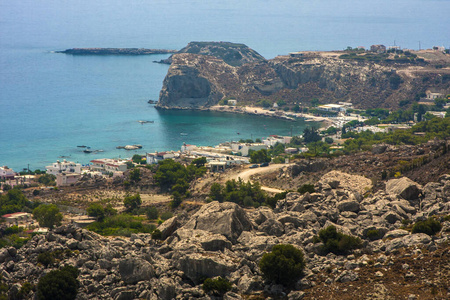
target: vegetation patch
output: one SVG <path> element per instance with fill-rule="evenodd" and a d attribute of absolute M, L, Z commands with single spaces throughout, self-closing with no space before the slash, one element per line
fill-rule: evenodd
<path fill-rule="evenodd" d="M 220 296 L 231 290 L 232 286 L 231 282 L 229 282 L 226 278 L 218 277 L 214 279 L 209 278 L 205 279 L 205 280 L 202 287 L 206 294 L 207 293 L 212 293 L 213 295 Z"/>
<path fill-rule="evenodd" d="M 423 233 L 427 234 L 431 236 L 434 235 L 439 232 L 442 228 L 442 226 L 440 222 L 434 218 L 428 218 L 427 220 L 423 221 L 419 221 L 414 224 L 412 228 L 412 233 Z"/>
<path fill-rule="evenodd" d="M 324 244 L 322 248 L 323 254 L 327 254 L 331 252 L 337 255 L 345 255 L 357 248 L 361 248 L 362 244 L 361 240 L 359 238 L 348 235 L 338 232 L 335 226 L 332 225 L 320 230 L 318 236 L 315 237 L 315 241 L 320 241 Z"/>
<path fill-rule="evenodd" d="M 259 263 L 259 266 L 264 275 L 264 277 L 279 284 L 287 285 L 291 285 L 297 281 L 302 275 L 305 264 L 304 255 L 302 251 L 289 244 L 278 244 L 273 247 L 271 252 L 264 254 Z"/>

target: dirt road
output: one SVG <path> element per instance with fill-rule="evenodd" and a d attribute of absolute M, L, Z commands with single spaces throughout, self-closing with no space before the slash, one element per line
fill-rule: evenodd
<path fill-rule="evenodd" d="M 240 178 L 244 181 L 249 181 L 252 175 L 261 174 L 273 172 L 283 167 L 285 167 L 290 165 L 292 164 L 273 164 L 266 167 L 262 167 L 251 169 L 246 169 L 239 173 L 235 174 L 230 174 L 230 178 L 227 179 L 233 179 L 238 180 L 238 178 Z M 267 191 L 267 192 L 278 193 L 284 192 L 284 190 L 262 186 L 261 185 L 261 189 Z"/>

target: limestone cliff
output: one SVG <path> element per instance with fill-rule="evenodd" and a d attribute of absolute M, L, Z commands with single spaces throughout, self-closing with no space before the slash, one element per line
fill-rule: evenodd
<path fill-rule="evenodd" d="M 341 101 L 351 102 L 358 108 L 398 108 L 400 100 L 408 100 L 410 105 L 429 89 L 436 89 L 444 93 L 450 93 L 450 56 L 445 54 L 437 66 L 432 59 L 416 61 L 398 62 L 390 60 L 378 61 L 347 59 L 341 58 L 342 52 L 309 52 L 300 57 L 280 56 L 268 61 L 261 60 L 234 65 L 223 60 L 227 55 L 222 52 L 220 56 L 186 53 L 173 55 L 171 66 L 163 84 L 158 107 L 175 108 L 199 108 L 214 105 L 226 97 L 236 98 L 240 103 L 252 104 L 261 99 L 277 100 L 284 99 L 288 104 L 301 103 L 308 105 L 313 98 L 318 98 L 321 103 L 335 103 Z"/>

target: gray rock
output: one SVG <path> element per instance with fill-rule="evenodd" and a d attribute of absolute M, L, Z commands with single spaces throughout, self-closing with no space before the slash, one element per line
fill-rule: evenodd
<path fill-rule="evenodd" d="M 346 200 L 338 203 L 337 207 L 341 212 L 345 211 L 346 212 L 358 212 L 360 209 L 360 205 L 357 201 L 353 200 Z"/>
<path fill-rule="evenodd" d="M 346 282 L 350 282 L 358 280 L 359 278 L 358 274 L 352 271 L 343 271 L 335 280 L 335 281 L 344 283 Z"/>
<path fill-rule="evenodd" d="M 224 235 L 234 244 L 242 232 L 243 231 L 247 231 L 252 229 L 252 225 L 245 211 L 236 204 L 231 202 L 221 203 L 215 201 L 205 205 L 189 219 L 189 221 L 182 227 L 186 229 L 198 229 Z"/>
<path fill-rule="evenodd" d="M 168 300 L 174 299 L 176 295 L 176 292 L 175 283 L 171 278 L 165 277 L 161 277 L 163 278 L 159 278 L 157 290 L 158 296 L 159 299 Z"/>
<path fill-rule="evenodd" d="M 118 300 L 131 300 L 135 299 L 135 292 L 132 290 L 125 290 L 127 291 L 122 291 L 118 293 L 118 295 L 113 299 Z"/>
<path fill-rule="evenodd" d="M 390 212 L 385 213 L 382 217 L 385 221 L 391 224 L 395 224 L 397 221 L 401 221 L 402 218 L 396 213 L 392 211 L 388 211 Z"/>
<path fill-rule="evenodd" d="M 404 236 L 402 237 L 396 238 L 390 241 L 386 241 L 386 252 L 388 253 L 392 251 L 400 248 L 413 246 L 416 245 L 425 245 L 431 242 L 431 238 L 427 234 L 421 233 L 416 233 L 418 234 L 413 234 Z"/>
<path fill-rule="evenodd" d="M 142 259 L 138 258 L 127 258 L 120 261 L 119 266 L 119 272 L 121 277 L 124 282 L 128 284 L 132 284 L 136 283 L 140 281 L 147 280 L 151 279 L 154 275 L 154 270 L 152 265 L 148 262 Z"/>
<path fill-rule="evenodd" d="M 403 198 L 407 200 L 414 200 L 418 198 L 422 190 L 422 188 L 420 185 L 406 177 L 401 177 L 403 178 L 389 180 L 386 184 L 386 192 L 389 194 L 394 194 L 399 195 Z"/>
<path fill-rule="evenodd" d="M 270 235 L 276 236 L 278 237 L 284 234 L 284 227 L 282 223 L 273 219 L 268 219 L 258 227 L 258 230 L 266 233 Z"/>
<path fill-rule="evenodd" d="M 231 291 L 224 294 L 223 299 L 224 300 L 242 300 L 243 298 L 238 294 Z"/>
<path fill-rule="evenodd" d="M 405 230 L 399 229 L 394 230 L 390 231 L 385 234 L 384 238 L 397 238 L 402 237 L 410 234 L 409 233 L 409 232 Z"/>
<path fill-rule="evenodd" d="M 261 277 L 258 277 L 252 276 L 248 274 L 244 274 L 239 280 L 237 284 L 237 286 L 239 290 L 242 294 L 250 294 L 255 291 L 262 290 L 263 286 L 263 283 Z"/>
<path fill-rule="evenodd" d="M 76 249 L 78 245 L 79 242 L 76 240 L 72 238 L 70 240 L 69 238 L 66 242 L 66 246 L 70 249 Z"/>
<path fill-rule="evenodd" d="M 179 270 L 183 271 L 185 275 L 195 283 L 200 283 L 199 280 L 203 277 L 210 277 L 208 278 L 219 276 L 225 277 L 232 272 L 236 271 L 238 266 L 235 262 L 235 258 L 216 252 L 205 252 L 203 253 L 198 253 L 178 254 L 174 257 L 173 261 L 175 265 Z"/>
<path fill-rule="evenodd" d="M 305 294 L 305 292 L 301 291 L 291 291 L 288 295 L 288 300 L 299 300 L 304 298 Z"/>
<path fill-rule="evenodd" d="M 3 263 L 7 258 L 11 257 L 7 249 L 6 248 L 2 248 L 1 250 L 0 248 L 0 263 Z"/>
<path fill-rule="evenodd" d="M 178 222 L 178 218 L 175 216 L 167 220 L 160 225 L 158 226 L 158 230 L 162 231 L 161 232 L 162 238 L 164 240 L 173 233 L 177 229 L 179 224 Z"/>

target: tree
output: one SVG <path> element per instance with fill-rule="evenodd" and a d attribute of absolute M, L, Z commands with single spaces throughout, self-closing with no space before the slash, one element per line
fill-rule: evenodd
<path fill-rule="evenodd" d="M 194 159 L 191 164 L 195 165 L 197 167 L 203 167 L 206 163 L 207 162 L 206 157 L 199 157 L 201 158 Z"/>
<path fill-rule="evenodd" d="M 293 111 L 296 113 L 300 112 L 300 110 L 301 110 L 299 105 L 297 104 L 292 108 L 292 112 Z"/>
<path fill-rule="evenodd" d="M 33 210 L 33 214 L 39 223 L 40 226 L 44 227 L 48 227 L 49 229 L 53 229 L 54 225 L 59 226 L 61 225 L 61 220 L 63 219 L 63 215 L 59 212 L 59 210 L 57 206 L 53 204 L 45 205 L 44 204 L 39 206 Z"/>
<path fill-rule="evenodd" d="M 132 158 L 132 161 L 137 164 L 142 164 L 142 158 L 144 157 L 138 154 L 134 154 Z"/>
<path fill-rule="evenodd" d="M 209 195 L 211 199 L 219 202 L 223 202 L 224 200 L 223 190 L 222 185 L 216 182 L 211 185 L 210 193 Z"/>
<path fill-rule="evenodd" d="M 303 139 L 305 143 L 310 143 L 318 141 L 322 140 L 321 139 L 320 135 L 318 133 L 316 128 L 312 127 L 306 127 L 303 132 Z"/>
<path fill-rule="evenodd" d="M 129 177 L 131 181 L 135 182 L 135 183 L 141 180 L 140 175 L 140 169 L 138 168 L 134 168 L 130 173 Z"/>
<path fill-rule="evenodd" d="M 56 184 L 55 179 L 56 181 L 56 176 L 51 174 L 43 174 L 38 178 L 38 182 L 43 184 L 46 185 L 54 185 Z"/>
<path fill-rule="evenodd" d="M 301 276 L 305 266 L 304 255 L 302 251 L 289 244 L 279 244 L 272 247 L 272 252 L 264 254 L 259 263 L 259 266 L 264 275 L 264 277 L 279 284 L 291 285 L 297 281 Z"/>
<path fill-rule="evenodd" d="M 253 163 L 257 163 L 270 162 L 271 160 L 271 158 L 268 153 L 266 149 L 262 149 L 260 150 L 251 152 L 250 157 L 250 162 Z"/>
<path fill-rule="evenodd" d="M 126 210 L 130 212 L 140 207 L 142 203 L 141 198 L 139 193 L 136 194 L 131 196 L 125 197 L 124 201 L 124 205 L 126 208 Z"/>
<path fill-rule="evenodd" d="M 314 97 L 311 101 L 311 106 L 313 107 L 317 107 L 320 103 L 319 99 L 315 98 Z"/>
<path fill-rule="evenodd" d="M 152 206 L 153 207 L 149 207 L 146 211 L 146 215 L 149 220 L 153 220 L 158 219 L 159 213 L 156 207 Z"/>
<path fill-rule="evenodd" d="M 100 203 L 91 203 L 87 209 L 87 211 L 88 215 L 96 218 L 98 220 L 96 221 L 101 221 L 104 219 L 105 215 L 105 211 L 103 207 Z"/>
<path fill-rule="evenodd" d="M 45 275 L 40 278 L 37 287 L 37 299 L 42 300 L 46 300 L 50 299 L 55 300 L 69 300 L 76 299 L 79 283 L 77 279 L 79 272 L 77 268 L 70 266 L 66 266 L 59 270 L 55 270 L 51 271 Z"/>

